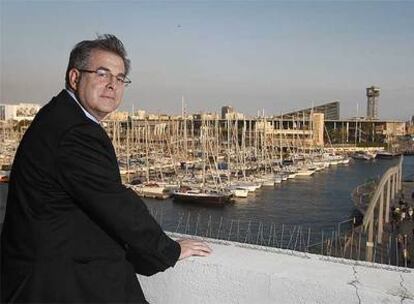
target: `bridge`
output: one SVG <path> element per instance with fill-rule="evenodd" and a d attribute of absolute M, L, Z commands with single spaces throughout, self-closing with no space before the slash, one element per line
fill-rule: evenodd
<path fill-rule="evenodd" d="M 384 225 L 390 223 L 390 207 L 391 205 L 402 190 L 402 166 L 403 158 L 402 155 L 399 162 L 397 165 L 390 168 L 385 172 L 379 182 L 374 194 L 371 199 L 367 209 L 364 215 L 363 224 L 364 231 L 368 231 L 366 246 L 366 261 L 373 261 L 373 255 L 374 241 L 380 245 L 383 243 L 384 229 Z M 376 240 L 374 240 L 374 228 L 376 228 Z"/>

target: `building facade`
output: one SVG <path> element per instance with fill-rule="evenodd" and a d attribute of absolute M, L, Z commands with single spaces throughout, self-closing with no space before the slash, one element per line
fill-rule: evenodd
<path fill-rule="evenodd" d="M 33 120 L 33 119 L 40 109 L 40 105 L 36 104 L 21 103 L 19 104 L 14 105 L 6 104 L 0 104 L 0 120 L 6 121 L 9 120 L 14 120 L 18 121 L 25 120 Z"/>

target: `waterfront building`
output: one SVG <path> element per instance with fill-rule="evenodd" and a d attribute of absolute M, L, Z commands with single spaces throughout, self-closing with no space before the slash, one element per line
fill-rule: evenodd
<path fill-rule="evenodd" d="M 273 116 L 272 119 L 278 119 L 284 122 L 284 125 L 291 125 L 287 122 L 292 121 L 291 128 L 311 128 L 313 141 L 316 146 L 331 145 L 382 145 L 394 140 L 397 136 L 404 136 L 406 133 L 405 123 L 403 121 L 391 120 L 378 120 L 377 115 L 377 101 L 379 94 L 379 88 L 375 87 L 367 88 L 367 95 L 369 95 L 370 109 L 370 113 L 369 117 L 355 117 L 348 119 L 340 119 L 340 106 L 339 101 L 323 104 L 315 107 L 303 109 L 277 116 Z M 323 133 L 315 134 L 321 130 Z M 320 116 L 314 114 L 324 114 Z"/>
<path fill-rule="evenodd" d="M 185 138 L 195 147 L 192 140 L 200 135 L 201 125 L 210 126 L 215 133 L 219 133 L 218 141 L 223 143 L 227 141 L 228 134 L 227 129 L 230 125 L 230 134 L 240 140 L 244 138 L 246 147 L 257 145 L 262 142 L 262 138 L 270 145 L 278 146 L 285 151 L 294 148 L 315 148 L 334 145 L 365 146 L 378 146 L 388 144 L 398 137 L 407 134 L 413 134 L 413 127 L 407 127 L 407 123 L 400 121 L 367 119 L 359 117 L 348 119 L 330 119 L 339 115 L 339 101 L 290 113 L 281 116 L 248 118 L 241 113 L 236 112 L 233 107 L 227 106 L 224 120 L 218 113 L 206 113 L 186 114 L 185 120 L 181 115 L 153 114 L 138 110 L 132 113 L 117 111 L 108 116 L 105 120 L 105 126 L 111 137 L 116 129 L 120 131 L 116 138 L 121 142 L 126 142 L 127 130 L 142 128 L 141 133 L 146 121 L 150 122 L 151 128 L 156 128 L 155 125 L 161 122 L 163 123 L 162 129 L 170 136 L 179 136 L 178 140 Z M 39 105 L 22 104 L 18 105 L 0 105 L 0 119 L 14 119 L 19 134 L 23 134 L 30 121 L 23 119 L 32 119 L 40 107 Z M 157 126 L 157 134 L 161 132 Z M 6 129 L 3 124 L 2 129 Z M 9 125 L 7 130 L 11 130 Z"/>
<path fill-rule="evenodd" d="M 21 103 L 13 105 L 9 104 L 0 104 L 0 120 L 14 120 L 18 121 L 25 120 L 33 120 L 34 116 L 36 115 L 40 108 L 40 105 L 36 104 L 22 103 Z"/>
<path fill-rule="evenodd" d="M 325 142 L 328 142 L 334 145 L 337 144 L 344 145 L 378 145 L 387 143 L 399 136 L 404 136 L 406 133 L 405 122 L 394 120 L 370 120 L 355 118 L 350 119 L 332 120 L 325 120 L 324 124 L 325 126 Z"/>
<path fill-rule="evenodd" d="M 242 113 L 236 112 L 234 108 L 232 106 L 226 105 L 227 106 L 223 106 L 221 110 L 221 119 L 226 120 L 241 120 L 245 119 L 245 115 Z"/>
<path fill-rule="evenodd" d="M 198 113 L 193 115 L 193 118 L 196 120 L 217 120 L 219 119 L 219 115 L 216 113 L 209 113 L 205 112 L 207 113 Z"/>
<path fill-rule="evenodd" d="M 229 112 L 231 113 L 226 113 L 224 119 L 229 120 L 241 120 L 245 119 L 245 115 L 243 113 L 235 112 Z"/>
<path fill-rule="evenodd" d="M 146 111 L 142 110 L 138 110 L 138 111 L 132 113 L 131 118 L 131 119 L 136 120 L 144 120 L 146 116 Z"/>
<path fill-rule="evenodd" d="M 226 119 L 226 115 L 230 113 L 233 113 L 234 111 L 233 107 L 229 105 L 226 105 L 222 107 L 221 112 L 221 117 L 222 119 Z"/>
<path fill-rule="evenodd" d="M 407 134 L 412 135 L 414 135 L 414 116 L 413 116 L 411 121 L 408 121 L 406 125 L 407 127 Z"/>
<path fill-rule="evenodd" d="M 309 119 L 311 113 L 323 113 L 326 120 L 339 120 L 340 118 L 340 105 L 339 101 L 335 101 L 323 104 L 309 108 L 299 110 L 283 114 L 282 117 L 283 118 L 297 117 L 301 117 L 305 119 Z M 277 115 L 273 117 L 275 118 L 279 118 L 281 116 Z"/>
<path fill-rule="evenodd" d="M 313 113 L 312 121 L 313 141 L 313 145 L 319 147 L 323 147 L 324 145 L 324 113 Z"/>
<path fill-rule="evenodd" d="M 105 120 L 120 121 L 127 121 L 129 116 L 129 113 L 124 111 L 115 111 L 111 113 L 106 117 L 105 116 Z"/>

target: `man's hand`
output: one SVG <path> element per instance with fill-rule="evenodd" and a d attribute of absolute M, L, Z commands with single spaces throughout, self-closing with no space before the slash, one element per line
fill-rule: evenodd
<path fill-rule="evenodd" d="M 203 242 L 195 240 L 187 239 L 182 239 L 184 240 L 180 240 L 176 241 L 180 244 L 181 249 L 181 253 L 179 259 L 180 260 L 187 258 L 191 256 L 208 256 L 210 255 L 212 251 L 210 247 L 209 247 Z"/>

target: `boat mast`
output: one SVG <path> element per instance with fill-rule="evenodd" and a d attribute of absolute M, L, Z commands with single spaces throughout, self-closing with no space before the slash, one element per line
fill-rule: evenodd
<path fill-rule="evenodd" d="M 148 183 L 149 181 L 149 156 L 148 139 L 149 127 L 148 122 L 146 117 L 145 120 L 145 141 L 146 159 L 146 179 Z"/>
<path fill-rule="evenodd" d="M 227 164 L 228 175 L 228 179 L 230 183 L 231 171 L 231 157 L 230 140 L 230 123 L 229 116 L 227 116 L 227 160 L 228 166 Z"/>

